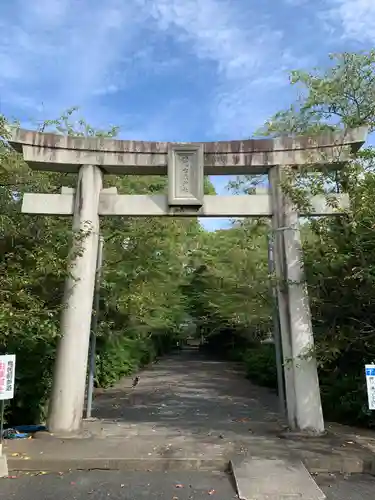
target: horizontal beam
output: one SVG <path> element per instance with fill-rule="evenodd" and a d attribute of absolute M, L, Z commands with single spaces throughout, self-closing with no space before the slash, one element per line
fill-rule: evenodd
<path fill-rule="evenodd" d="M 22 213 L 45 215 L 60 215 L 67 216 L 73 215 L 74 203 L 74 194 L 50 194 L 28 193 L 23 194 L 22 207 Z"/>
<path fill-rule="evenodd" d="M 106 194 L 117 194 L 117 187 L 110 187 L 108 188 L 103 188 L 101 191 L 101 193 Z M 66 186 L 62 186 L 61 189 L 61 194 L 74 194 L 75 192 L 75 188 L 68 187 Z"/>
<path fill-rule="evenodd" d="M 101 166 L 104 172 L 110 174 L 158 174 L 163 175 L 167 174 L 168 150 L 170 143 L 158 142 L 129 141 L 99 138 L 80 138 L 55 134 L 39 133 L 21 129 L 12 129 L 12 137 L 9 142 L 17 150 L 23 153 L 24 158 L 30 167 L 39 170 L 70 172 L 77 172 L 80 166 L 86 164 L 93 164 Z M 212 175 L 266 173 L 272 165 L 296 165 L 341 163 L 348 160 L 351 152 L 360 148 L 367 138 L 367 129 L 363 127 L 336 133 L 325 133 L 318 136 L 284 137 L 272 139 L 253 139 L 238 141 L 230 141 L 195 143 L 190 144 L 203 144 L 204 154 L 204 174 Z M 176 143 L 183 147 L 185 143 Z"/>
<path fill-rule="evenodd" d="M 242 216 L 257 217 L 268 216 L 270 213 L 270 199 L 268 195 L 239 196 L 204 196 L 203 201 L 203 206 L 195 208 L 191 207 L 181 208 L 168 206 L 168 200 L 167 196 L 161 195 L 123 195 L 115 197 L 109 195 L 105 195 L 100 197 L 99 208 L 100 215 L 146 216 L 170 216 L 225 217 L 233 217 Z"/>
<path fill-rule="evenodd" d="M 168 158 L 166 154 L 124 153 L 120 154 L 111 152 L 101 153 L 89 151 L 81 151 L 23 146 L 24 161 L 33 169 L 38 170 L 77 173 L 81 165 L 99 165 L 106 174 L 119 175 L 167 175 L 167 162 Z M 348 161 L 351 154 L 350 148 L 346 146 L 337 146 L 317 149 L 255 153 L 240 153 L 233 155 L 218 155 L 204 154 L 204 175 L 227 175 L 266 174 L 271 166 L 278 165 L 291 165 L 295 166 L 310 165 L 328 166 L 332 164 L 336 165 Z"/>
<path fill-rule="evenodd" d="M 38 214 L 45 215 L 61 215 L 66 216 L 73 215 L 74 199 L 74 195 L 75 189 L 73 188 L 63 186 L 61 189 L 61 194 L 49 194 L 29 193 L 23 194 L 22 209 L 22 213 Z M 105 188 L 101 191 L 104 195 L 108 194 L 117 195 L 117 187 L 111 187 L 109 188 Z"/>
<path fill-rule="evenodd" d="M 270 198 L 268 194 L 260 194 L 241 196 L 204 196 L 203 206 L 197 209 L 188 207 L 183 208 L 169 207 L 167 195 L 121 195 L 109 194 L 104 192 L 100 196 L 98 212 L 100 216 L 151 217 L 155 216 L 216 217 L 233 218 L 240 217 L 270 217 L 272 214 Z M 73 215 L 74 194 L 48 194 L 26 193 L 23 198 L 22 213 L 28 213 L 46 215 Z M 348 208 L 349 202 L 348 196 L 344 194 L 335 195 L 335 202 L 339 208 L 333 208 L 324 196 L 313 196 L 310 201 L 313 210 L 306 212 L 300 212 L 301 216 L 311 216 L 338 215 Z"/>

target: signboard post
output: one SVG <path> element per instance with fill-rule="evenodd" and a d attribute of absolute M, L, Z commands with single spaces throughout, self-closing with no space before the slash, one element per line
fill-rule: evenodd
<path fill-rule="evenodd" d="M 15 365 L 16 359 L 15 355 L 1 355 L 0 358 L 0 421 L 0 444 L 2 444 L 3 438 L 4 412 L 5 405 L 5 401 L 8 400 L 13 399 L 14 395 L 15 371 Z"/>
<path fill-rule="evenodd" d="M 370 364 L 372 365 L 365 365 L 366 381 L 367 386 L 368 400 L 369 410 L 375 410 L 375 364 Z"/>

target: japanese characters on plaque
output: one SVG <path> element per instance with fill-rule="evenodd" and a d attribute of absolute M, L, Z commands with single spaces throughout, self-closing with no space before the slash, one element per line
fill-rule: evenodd
<path fill-rule="evenodd" d="M 181 163 L 181 168 L 180 189 L 182 193 L 184 193 L 188 194 L 190 191 L 190 171 L 191 165 L 190 156 L 181 154 L 179 157 L 179 159 Z"/>
<path fill-rule="evenodd" d="M 204 174 L 204 162 L 203 145 L 187 144 L 173 144 L 169 145 L 168 158 L 168 202 L 170 206 L 203 206 Z"/>
<path fill-rule="evenodd" d="M 12 399 L 14 396 L 15 372 L 15 363 L 16 359 L 15 355 L 0 355 L 0 400 L 5 400 Z"/>

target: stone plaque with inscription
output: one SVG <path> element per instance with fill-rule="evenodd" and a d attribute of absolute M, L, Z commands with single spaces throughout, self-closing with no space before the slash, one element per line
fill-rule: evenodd
<path fill-rule="evenodd" d="M 187 144 L 170 144 L 168 151 L 168 201 L 170 206 L 202 206 L 204 193 L 204 158 L 203 145 Z"/>

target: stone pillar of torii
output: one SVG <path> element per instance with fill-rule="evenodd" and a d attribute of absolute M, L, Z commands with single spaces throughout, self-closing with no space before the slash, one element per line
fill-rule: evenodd
<path fill-rule="evenodd" d="M 66 281 L 64 303 L 61 321 L 61 338 L 58 346 L 48 422 L 49 431 L 58 434 L 77 433 L 81 427 L 83 414 L 88 353 L 95 278 L 96 258 L 98 249 L 100 216 L 134 216 L 270 217 L 275 238 L 274 254 L 277 282 L 277 297 L 281 337 L 288 422 L 291 430 L 323 432 L 324 426 L 316 360 L 313 353 L 314 343 L 310 310 L 303 270 L 301 241 L 298 226 L 298 216 L 314 216 L 337 215 L 348 207 L 349 200 L 345 194 L 336 194 L 336 208 L 323 196 L 310 197 L 311 212 L 303 213 L 298 212 L 281 188 L 281 178 L 286 167 L 339 168 L 365 141 L 368 129 L 359 128 L 336 133 L 332 132 L 313 137 L 287 137 L 283 138 L 204 143 L 166 143 L 118 140 L 103 138 L 84 138 L 14 129 L 10 143 L 20 153 L 31 169 L 77 173 L 76 190 L 62 188 L 61 194 L 24 194 L 22 206 L 22 213 L 73 216 L 73 233 L 78 235 L 72 248 L 70 266 L 71 277 Z M 204 196 L 204 175 L 243 175 L 247 174 L 267 174 L 269 179 L 269 192 L 239 196 Z M 168 195 L 120 195 L 114 188 L 102 189 L 102 179 L 105 174 L 126 175 L 155 174 L 168 175 Z"/>

